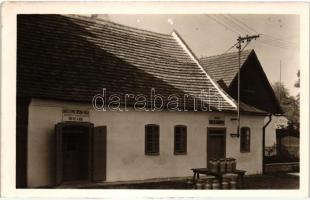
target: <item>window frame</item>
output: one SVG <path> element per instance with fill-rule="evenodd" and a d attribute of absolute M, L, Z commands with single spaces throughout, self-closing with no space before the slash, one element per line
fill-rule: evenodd
<path fill-rule="evenodd" d="M 187 126 L 185 125 L 175 125 L 174 128 L 174 155 L 186 155 L 187 153 Z M 179 136 L 182 138 L 183 136 L 183 144 L 180 144 L 185 146 L 181 146 L 181 151 L 180 149 L 176 149 L 177 145 L 176 147 L 176 140 L 177 128 L 181 128 L 183 129 L 184 127 L 185 131 L 186 132 L 182 132 L 180 133 L 185 135 L 181 136 L 183 135 Z"/>
<path fill-rule="evenodd" d="M 250 152 L 251 148 L 251 131 L 250 127 L 241 127 L 240 132 L 240 152 L 242 153 L 246 153 Z M 247 133 L 249 134 L 248 138 L 246 135 L 243 134 Z M 242 132 L 245 131 L 247 132 Z M 242 141 L 245 140 L 247 141 Z M 246 140 L 247 139 L 249 140 Z"/>
<path fill-rule="evenodd" d="M 160 126 L 156 124 L 146 124 L 145 127 L 145 155 L 159 155 L 160 153 Z M 148 127 L 152 127 L 152 139 L 151 143 L 152 147 L 153 150 L 151 151 L 147 150 L 149 149 L 148 146 L 149 143 L 148 138 L 148 133 L 147 131 Z M 154 130 L 155 126 L 158 130 L 158 137 L 156 137 Z M 157 142 L 157 147 L 156 145 Z"/>

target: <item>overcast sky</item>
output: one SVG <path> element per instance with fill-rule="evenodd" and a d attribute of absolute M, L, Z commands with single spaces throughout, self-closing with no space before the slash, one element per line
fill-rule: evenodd
<path fill-rule="evenodd" d="M 280 61 L 282 68 L 282 74 L 281 79 L 283 83 L 289 90 L 291 95 L 296 95 L 299 91 L 293 86 L 297 78 L 296 74 L 299 68 L 299 17 L 296 15 L 194 15 L 110 15 L 106 16 L 102 15 L 100 17 L 107 17 L 112 21 L 122 24 L 161 33 L 170 34 L 175 28 L 197 57 L 215 55 L 224 53 L 233 45 L 234 45 L 239 34 L 243 36 L 247 34 L 264 34 L 256 41 L 252 41 L 246 49 L 254 49 L 265 71 L 270 82 L 273 83 L 280 80 Z M 228 52 L 236 51 L 235 47 Z"/>

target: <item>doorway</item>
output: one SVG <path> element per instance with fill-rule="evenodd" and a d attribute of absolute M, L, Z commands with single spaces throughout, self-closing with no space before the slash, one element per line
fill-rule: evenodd
<path fill-rule="evenodd" d="M 56 141 L 56 184 L 58 185 L 64 182 L 97 181 L 106 181 L 106 154 L 107 130 L 106 126 L 102 126 L 94 127 L 93 123 L 85 122 L 62 122 L 55 125 Z"/>
<path fill-rule="evenodd" d="M 63 144 L 62 142 L 63 165 L 63 182 L 67 181 L 88 180 L 88 172 L 89 148 L 90 144 L 88 143 L 90 135 L 87 127 L 81 126 L 76 126 L 67 126 L 63 128 L 62 138 Z"/>
<path fill-rule="evenodd" d="M 93 126 L 91 123 L 75 122 L 62 122 L 57 124 L 55 128 L 56 134 L 56 183 L 60 184 L 64 182 L 83 181 L 91 181 L 91 142 Z"/>
<path fill-rule="evenodd" d="M 224 128 L 208 128 L 207 131 L 207 162 L 208 164 L 209 160 L 214 159 L 225 158 L 226 156 L 226 129 Z"/>

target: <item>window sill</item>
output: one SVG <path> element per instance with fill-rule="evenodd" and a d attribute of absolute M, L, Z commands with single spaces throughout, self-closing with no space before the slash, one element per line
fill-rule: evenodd
<path fill-rule="evenodd" d="M 187 155 L 187 152 L 174 152 L 174 155 Z"/>
<path fill-rule="evenodd" d="M 158 153 L 145 153 L 146 156 L 157 156 L 161 154 Z"/>

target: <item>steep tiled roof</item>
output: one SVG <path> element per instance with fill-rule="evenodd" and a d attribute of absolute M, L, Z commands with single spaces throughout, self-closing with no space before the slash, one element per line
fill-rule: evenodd
<path fill-rule="evenodd" d="M 63 100 L 91 102 L 94 95 L 102 92 L 102 88 L 106 88 L 108 94 L 141 94 L 149 96 L 151 88 L 155 88 L 156 92 L 167 97 L 171 94 L 192 95 L 196 97 L 201 94 L 201 90 L 211 91 L 212 95 L 209 104 L 217 109 L 220 101 L 222 110 L 235 110 L 235 105 L 227 100 L 227 96 L 220 93 L 217 85 L 211 82 L 205 73 L 172 35 L 161 34 L 137 29 L 113 23 L 108 21 L 78 16 L 46 15 L 18 15 L 17 40 L 17 95 L 24 97 L 49 98 Z"/>
<path fill-rule="evenodd" d="M 201 64 L 204 68 L 211 76 L 213 78 L 217 81 L 223 80 L 227 87 L 228 86 L 229 86 L 233 79 L 236 75 L 238 71 L 239 62 L 238 57 L 238 52 L 231 52 L 233 53 L 229 53 L 218 55 L 208 57 L 204 57 L 199 60 Z M 245 62 L 252 50 L 246 50 L 241 52 L 241 65 Z"/>
<path fill-rule="evenodd" d="M 277 99 L 265 73 L 258 59 L 254 50 L 246 50 L 242 51 L 240 59 L 241 63 L 241 83 L 245 83 L 241 85 L 241 101 L 243 101 L 242 106 L 241 104 L 242 109 L 247 110 L 262 110 L 269 113 L 278 114 L 282 113 L 279 103 Z M 233 81 L 238 74 L 239 61 L 238 58 L 238 52 L 229 53 L 213 56 L 200 58 L 199 62 L 208 74 L 229 94 L 233 97 L 237 99 L 237 80 Z M 255 94 L 245 93 L 245 91 L 247 87 L 255 88 Z M 248 105 L 244 104 L 247 103 Z"/>

